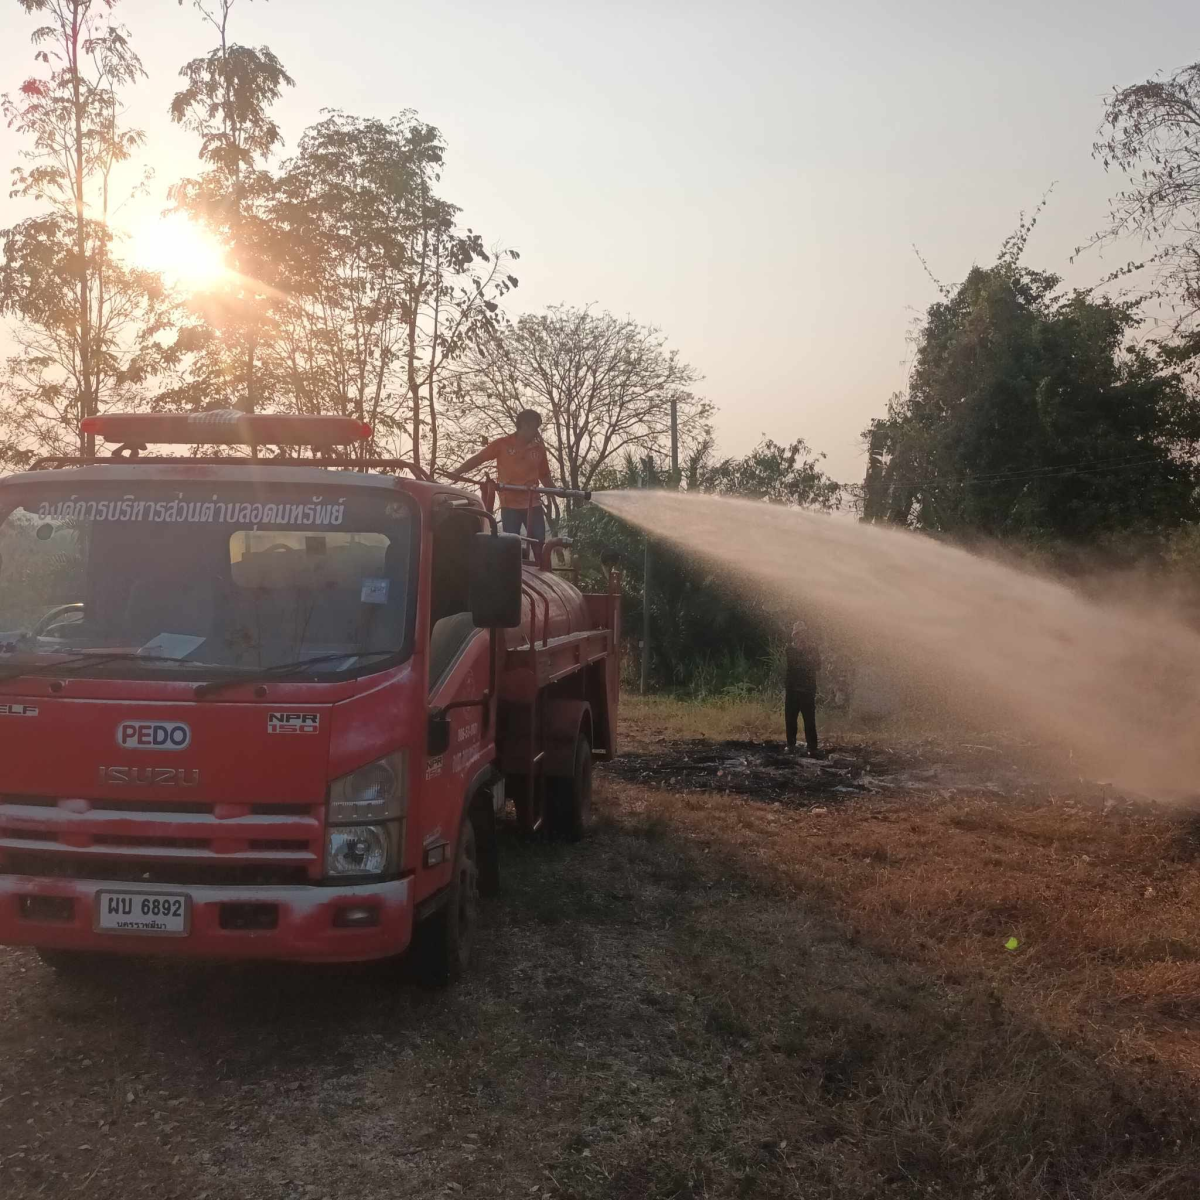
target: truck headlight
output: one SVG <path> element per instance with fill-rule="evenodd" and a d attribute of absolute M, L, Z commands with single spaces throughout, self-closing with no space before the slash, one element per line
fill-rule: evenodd
<path fill-rule="evenodd" d="M 326 823 L 331 826 L 359 822 L 372 822 L 392 820 L 405 815 L 407 808 L 407 777 L 405 752 L 399 751 L 331 782 Z"/>
<path fill-rule="evenodd" d="M 325 875 L 329 879 L 390 875 L 397 867 L 403 842 L 404 817 L 407 811 L 407 765 L 405 752 L 399 751 L 331 782 L 326 821 Z"/>
<path fill-rule="evenodd" d="M 381 825 L 360 825 L 329 829 L 327 836 L 326 859 L 326 877 L 377 876 L 387 872 L 393 856 L 393 827 Z"/>

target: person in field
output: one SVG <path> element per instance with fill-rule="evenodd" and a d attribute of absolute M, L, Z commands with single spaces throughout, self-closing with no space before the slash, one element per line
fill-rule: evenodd
<path fill-rule="evenodd" d="M 517 414 L 515 433 L 494 440 L 479 452 L 462 463 L 456 473 L 463 476 L 487 462 L 495 462 L 503 532 L 518 534 L 524 529 L 527 537 L 535 543 L 535 559 L 540 556 L 541 544 L 545 541 L 546 531 L 545 513 L 538 495 L 527 490 L 538 485 L 554 487 L 545 447 L 540 435 L 541 415 L 534 410 L 528 409 Z"/>
<path fill-rule="evenodd" d="M 793 624 L 791 641 L 786 651 L 785 708 L 785 728 L 788 753 L 795 751 L 798 729 L 798 717 L 803 716 L 805 738 L 809 754 L 816 759 L 824 756 L 819 749 L 815 713 L 817 677 L 821 668 L 821 654 L 815 639 L 803 621 L 797 621 Z"/>

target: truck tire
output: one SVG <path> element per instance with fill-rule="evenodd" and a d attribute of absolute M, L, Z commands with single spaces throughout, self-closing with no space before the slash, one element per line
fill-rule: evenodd
<path fill-rule="evenodd" d="M 569 777 L 549 780 L 547 786 L 548 827 L 551 835 L 571 841 L 581 840 L 592 824 L 592 799 L 593 765 L 591 742 L 587 734 L 581 731 L 576 742 L 573 774 Z"/>
<path fill-rule="evenodd" d="M 464 817 L 456 851 L 454 871 L 444 902 L 435 912 L 421 921 L 414 932 L 413 959 L 417 981 L 425 987 L 445 987 L 457 981 L 467 969 L 473 947 L 478 918 L 479 876 L 476 836 L 472 814 L 468 812 Z"/>

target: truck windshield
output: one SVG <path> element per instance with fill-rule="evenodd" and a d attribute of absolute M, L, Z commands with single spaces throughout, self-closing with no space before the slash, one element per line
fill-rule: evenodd
<path fill-rule="evenodd" d="M 94 653 L 96 674 L 217 677 L 256 672 L 309 659 L 317 660 L 300 676 L 339 677 L 390 666 L 409 653 L 412 640 L 416 509 L 398 492 L 361 488 L 321 497 L 281 484 L 257 482 L 205 487 L 154 484 L 112 487 L 100 482 L 72 492 L 39 485 L 0 516 L 0 667 L 42 669 L 67 655 L 74 671 Z"/>

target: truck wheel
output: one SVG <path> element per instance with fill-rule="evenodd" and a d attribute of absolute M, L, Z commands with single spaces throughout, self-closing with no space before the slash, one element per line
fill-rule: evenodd
<path fill-rule="evenodd" d="M 415 931 L 413 951 L 417 978 L 423 986 L 444 987 L 457 981 L 467 968 L 474 942 L 478 912 L 479 874 L 476 836 L 472 817 L 469 812 L 464 818 L 456 852 L 454 873 L 444 902 L 439 909 L 421 922 Z"/>
<path fill-rule="evenodd" d="M 573 776 L 567 778 L 550 780 L 547 785 L 548 821 L 551 834 L 572 841 L 579 841 L 590 827 L 592 819 L 593 760 L 590 739 L 582 732 L 576 742 Z"/>

